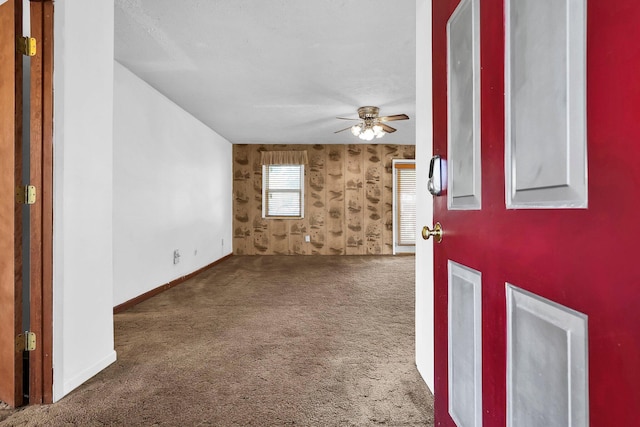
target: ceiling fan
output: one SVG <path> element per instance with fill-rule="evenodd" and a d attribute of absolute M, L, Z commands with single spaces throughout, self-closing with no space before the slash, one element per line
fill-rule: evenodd
<path fill-rule="evenodd" d="M 406 120 L 410 118 L 405 114 L 401 114 L 378 117 L 379 108 L 374 106 L 365 106 L 358 108 L 359 119 L 337 117 L 338 119 L 345 120 L 354 120 L 360 122 L 347 128 L 339 130 L 333 133 L 338 133 L 350 129 L 353 135 L 365 140 L 370 141 L 376 138 L 381 138 L 386 133 L 391 133 L 396 131 L 396 129 L 384 123 L 385 122 L 400 120 Z"/>

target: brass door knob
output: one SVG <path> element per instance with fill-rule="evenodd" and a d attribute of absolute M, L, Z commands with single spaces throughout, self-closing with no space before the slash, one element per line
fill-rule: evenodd
<path fill-rule="evenodd" d="M 422 236 L 424 240 L 428 240 L 431 237 L 433 237 L 436 243 L 440 243 L 442 241 L 443 235 L 443 230 L 441 225 L 438 221 L 434 226 L 435 227 L 431 230 L 428 226 L 424 226 L 422 230 Z"/>

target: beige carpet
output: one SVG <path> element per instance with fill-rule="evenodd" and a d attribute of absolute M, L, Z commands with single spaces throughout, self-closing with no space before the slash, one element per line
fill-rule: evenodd
<path fill-rule="evenodd" d="M 115 339 L 118 361 L 54 405 L 29 407 L 17 411 L 0 408 L 0 426 L 370 426 L 433 426 L 433 398 L 416 371 L 414 359 L 414 257 L 320 256 L 316 257 L 254 256 L 235 256 L 170 290 L 115 316 Z"/>

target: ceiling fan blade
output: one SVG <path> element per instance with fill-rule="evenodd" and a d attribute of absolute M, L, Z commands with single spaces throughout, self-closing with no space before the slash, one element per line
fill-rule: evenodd
<path fill-rule="evenodd" d="M 351 129 L 351 126 L 348 127 L 334 132 L 335 133 L 337 133 L 342 132 L 346 130 Z"/>
<path fill-rule="evenodd" d="M 346 120 L 354 120 L 352 121 L 358 120 L 362 120 L 358 118 L 348 118 L 340 117 L 336 117 L 337 119 Z"/>
<path fill-rule="evenodd" d="M 381 126 L 386 133 L 392 133 L 396 131 L 396 129 L 383 123 L 378 124 Z"/>
<path fill-rule="evenodd" d="M 389 116 L 379 117 L 378 120 L 383 122 L 387 121 L 406 120 L 410 117 L 405 114 L 396 114 L 398 115 L 393 115 Z"/>

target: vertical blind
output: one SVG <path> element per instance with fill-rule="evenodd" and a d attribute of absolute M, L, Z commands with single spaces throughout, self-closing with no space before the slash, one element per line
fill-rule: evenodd
<path fill-rule="evenodd" d="M 416 180 L 415 165 L 411 164 L 399 164 L 396 170 L 397 176 L 397 188 L 396 192 L 397 196 L 397 219 L 398 245 L 406 246 L 411 245 L 415 245 L 416 225 Z"/>

